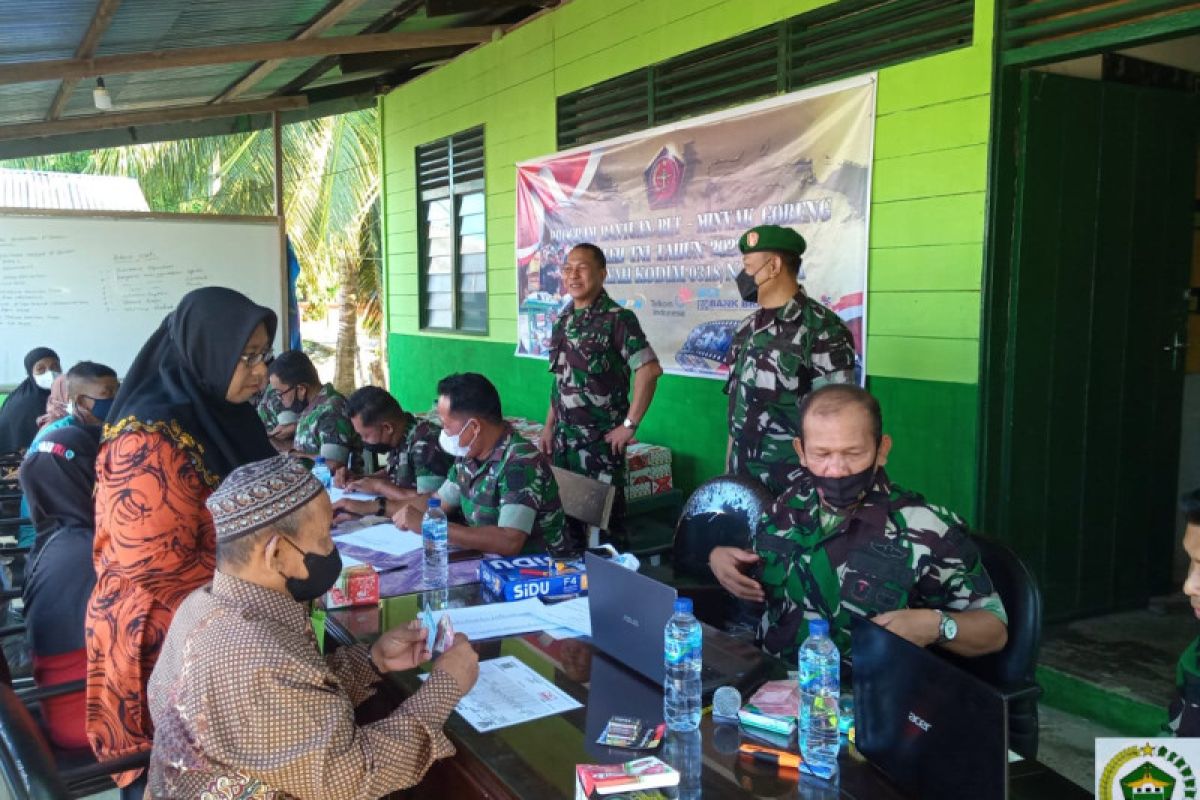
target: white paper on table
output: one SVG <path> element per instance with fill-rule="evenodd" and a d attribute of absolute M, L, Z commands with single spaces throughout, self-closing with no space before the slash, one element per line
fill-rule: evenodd
<path fill-rule="evenodd" d="M 375 501 L 377 496 L 361 492 L 354 492 L 348 491 L 335 487 L 328 487 L 328 491 L 331 502 L 336 503 L 339 499 L 344 499 L 362 501 Z"/>
<path fill-rule="evenodd" d="M 421 548 L 423 543 L 420 535 L 399 529 L 393 524 L 389 522 L 377 524 L 337 536 L 335 541 L 355 545 L 381 553 L 393 555 L 402 555 Z"/>
<path fill-rule="evenodd" d="M 554 640 L 577 638 L 581 633 L 570 628 L 562 627 L 546 629 L 540 633 Z"/>
<path fill-rule="evenodd" d="M 471 691 L 460 700 L 455 710 L 479 732 L 483 733 L 580 708 L 581 704 L 514 656 L 504 656 L 479 663 L 478 679 Z"/>
<path fill-rule="evenodd" d="M 442 614 L 449 614 L 455 632 L 464 634 L 473 641 L 517 635 L 542 630 L 548 627 L 547 621 L 538 613 L 543 604 L 536 597 L 526 600 L 510 602 L 501 602 L 461 608 L 453 608 L 433 613 L 439 621 Z"/>
<path fill-rule="evenodd" d="M 555 603 L 543 603 L 537 613 L 548 623 L 547 627 L 565 627 L 585 636 L 591 636 L 590 608 L 588 598 L 585 596 Z"/>

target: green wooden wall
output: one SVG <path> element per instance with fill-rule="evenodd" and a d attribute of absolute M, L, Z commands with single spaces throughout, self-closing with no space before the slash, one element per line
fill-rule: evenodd
<path fill-rule="evenodd" d="M 555 151 L 555 97 L 620 74 L 800 13 L 824 3 L 775 0 L 576 0 L 392 92 L 381 100 L 391 389 L 405 405 L 423 408 L 431 404 L 436 380 L 447 372 L 468 369 L 486 373 L 498 384 L 507 412 L 542 418 L 550 385 L 544 362 L 513 357 L 516 328 L 514 253 L 515 162 Z M 883 401 L 889 430 L 897 439 L 891 469 L 894 478 L 970 516 L 975 509 L 980 304 L 992 56 L 992 3 L 977 0 L 973 46 L 880 70 L 879 74 L 871 228 L 868 323 L 869 386 Z M 490 319 L 486 336 L 422 334 L 418 321 L 417 236 L 414 147 L 479 124 L 485 125 Z M 686 489 L 721 471 L 727 431 L 719 382 L 666 375 L 640 436 L 674 449 L 678 483 Z"/>

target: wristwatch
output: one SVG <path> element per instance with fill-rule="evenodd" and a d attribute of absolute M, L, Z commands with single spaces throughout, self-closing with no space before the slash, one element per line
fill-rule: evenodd
<path fill-rule="evenodd" d="M 622 423 L 624 427 L 632 431 L 636 430 L 639 425 L 627 417 Z"/>
<path fill-rule="evenodd" d="M 956 621 L 946 612 L 939 609 L 937 612 L 940 616 L 939 629 L 939 635 L 936 644 L 944 644 L 953 641 L 957 635 L 958 631 L 958 627 Z"/>
<path fill-rule="evenodd" d="M 388 516 L 386 506 L 386 497 L 380 495 L 375 498 L 379 508 L 377 510 L 378 516 L 384 517 Z"/>

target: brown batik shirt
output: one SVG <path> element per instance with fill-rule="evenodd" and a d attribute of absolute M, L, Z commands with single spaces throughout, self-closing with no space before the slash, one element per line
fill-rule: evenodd
<path fill-rule="evenodd" d="M 318 651 L 305 606 L 282 594 L 217 571 L 211 584 L 194 591 L 178 609 L 149 683 L 150 709 L 156 731 L 149 778 L 150 798 L 208 798 L 228 800 L 247 798 L 376 798 L 418 783 L 433 761 L 455 753 L 441 728 L 462 695 L 452 675 L 436 670 L 420 690 L 385 719 L 366 726 L 355 725 L 354 708 L 373 694 L 380 676 L 364 646 L 343 647 L 327 658 Z"/>

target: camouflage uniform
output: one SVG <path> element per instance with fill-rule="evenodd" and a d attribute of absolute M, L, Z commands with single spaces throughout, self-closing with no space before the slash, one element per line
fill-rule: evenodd
<path fill-rule="evenodd" d="M 761 581 L 766 595 L 766 608 L 759 626 L 759 639 L 764 649 L 792 662 L 808 633 L 807 620 L 822 617 L 830 620 L 831 636 L 843 654 L 848 654 L 851 615 L 870 616 L 907 607 L 951 610 L 986 609 L 1007 623 L 1006 612 L 961 518 L 944 508 L 928 505 L 921 496 L 892 484 L 883 470 L 879 470 L 872 488 L 848 517 L 833 513 L 822 505 L 807 470 L 793 472 L 794 485 L 765 512 L 760 530 L 750 546 L 762 559 Z"/>
<path fill-rule="evenodd" d="M 1200 736 L 1200 660 L 1198 656 L 1199 638 L 1190 644 L 1178 662 L 1176 680 L 1177 696 L 1171 703 L 1168 710 L 1168 729 L 1174 736 L 1191 737 Z"/>
<path fill-rule="evenodd" d="M 255 402 L 257 412 L 267 431 L 271 431 L 278 426 L 278 415 L 283 409 L 282 399 L 279 393 L 268 383 Z"/>
<path fill-rule="evenodd" d="M 800 465 L 792 443 L 799 431 L 798 404 L 810 391 L 828 383 L 854 383 L 855 351 L 852 335 L 834 311 L 808 298 L 802 289 L 781 309 L 760 309 L 740 323 L 725 361 L 730 368 L 724 391 L 729 395 L 728 420 L 733 441 L 726 472 L 757 478 L 777 497 L 789 487 L 787 476 Z"/>
<path fill-rule="evenodd" d="M 331 384 L 324 384 L 311 407 L 300 414 L 295 431 L 293 448 L 302 453 L 324 456 L 328 460 L 346 463 L 351 452 L 360 451 L 359 439 L 346 412 L 346 400 Z"/>
<path fill-rule="evenodd" d="M 565 548 L 564 517 L 557 485 L 548 459 L 531 443 L 509 428 L 485 461 L 463 458 L 456 459 L 438 493 L 448 511 L 461 507 L 467 525 L 517 528 L 528 535 L 523 552 L 560 552 Z"/>
<path fill-rule="evenodd" d="M 413 488 L 422 494 L 436 491 L 445 481 L 454 460 L 439 444 L 440 426 L 428 420 L 419 420 L 405 411 L 405 436 L 403 442 L 387 454 L 386 474 L 392 483 L 402 488 Z"/>
<path fill-rule="evenodd" d="M 635 314 L 619 306 L 603 289 L 589 307 L 577 310 L 570 302 L 554 325 L 550 341 L 549 371 L 556 376 L 550 393 L 556 419 L 553 444 L 555 465 L 594 478 L 607 474 L 619 490 L 613 513 L 614 522 L 619 528 L 624 504 L 625 459 L 622 454 L 614 454 L 604 436 L 610 431 L 621 426 L 630 409 L 630 373 L 659 358 L 648 343 Z"/>

